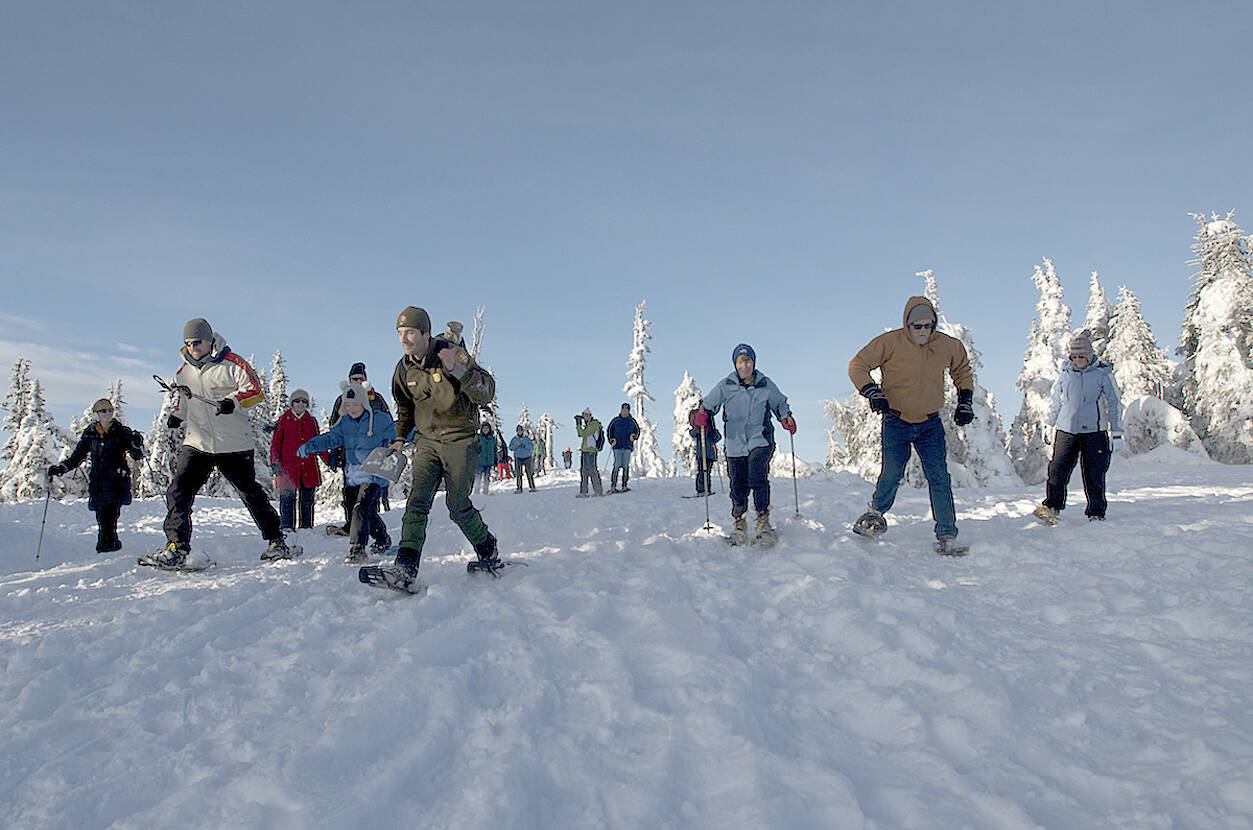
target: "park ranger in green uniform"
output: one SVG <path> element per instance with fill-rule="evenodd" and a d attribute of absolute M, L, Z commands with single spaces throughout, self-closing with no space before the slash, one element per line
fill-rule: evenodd
<path fill-rule="evenodd" d="M 392 573 L 401 581 L 415 582 L 423 547 L 430 509 L 441 479 L 445 482 L 448 513 L 472 545 L 481 562 L 498 559 L 497 542 L 469 498 L 478 458 L 479 405 L 490 403 L 496 394 L 493 376 L 477 365 L 461 344 L 442 337 L 432 338 L 429 314 L 421 308 L 409 306 L 400 313 L 397 321 L 397 333 L 404 355 L 396 365 L 392 381 L 392 393 L 396 408 L 396 440 L 391 446 L 399 451 L 414 430 L 413 481 L 402 524 L 399 547 Z"/>

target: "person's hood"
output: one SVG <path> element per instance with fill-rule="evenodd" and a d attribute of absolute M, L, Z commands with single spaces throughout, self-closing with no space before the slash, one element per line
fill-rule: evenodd
<path fill-rule="evenodd" d="M 197 360 L 191 357 L 187 345 L 180 350 L 185 362 L 199 369 L 211 363 L 219 363 L 230 351 L 223 337 L 218 333 L 214 331 L 212 349 L 204 359 Z"/>
<path fill-rule="evenodd" d="M 938 324 L 938 315 L 932 303 L 928 298 L 921 296 L 913 296 L 908 299 L 905 305 L 902 316 L 902 328 L 908 328 L 908 319 L 912 310 L 916 307 L 925 305 L 930 312 L 932 320 Z"/>

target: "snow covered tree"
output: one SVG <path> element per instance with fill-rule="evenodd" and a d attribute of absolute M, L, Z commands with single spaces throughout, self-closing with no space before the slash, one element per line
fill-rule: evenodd
<path fill-rule="evenodd" d="M 1194 249 L 1198 258 L 1191 263 L 1200 266 L 1185 310 L 1179 352 L 1184 361 L 1183 404 L 1193 426 L 1213 459 L 1225 463 L 1249 463 L 1253 458 L 1253 261 L 1250 256 L 1250 240 L 1230 218 L 1194 214 L 1198 227 Z"/>
<path fill-rule="evenodd" d="M 1006 439 L 1001 418 L 995 407 L 994 397 L 978 382 L 981 365 L 981 353 L 974 347 L 972 331 L 966 326 L 949 322 L 942 310 L 933 273 L 928 270 L 916 274 L 925 281 L 925 294 L 936 310 L 938 321 L 937 330 L 961 341 L 968 355 L 974 382 L 972 403 L 975 417 L 973 422 L 963 427 L 957 426 L 952 419 L 956 403 L 956 388 L 945 380 L 945 406 L 940 410 L 946 439 L 948 468 L 955 486 L 983 486 L 1021 483 L 1006 450 Z M 915 458 L 910 468 L 911 482 L 919 486 L 926 485 L 920 462 Z"/>
<path fill-rule="evenodd" d="M 14 434 L 13 456 L 0 475 L 0 501 L 18 501 L 44 498 L 48 491 L 48 467 L 62 460 L 70 454 L 75 443 L 68 431 L 57 427 L 51 415 L 46 409 L 39 380 L 31 380 L 29 396 L 25 403 L 25 414 Z M 52 480 L 52 497 L 57 498 L 73 494 L 66 491 L 64 484 L 59 477 Z"/>
<path fill-rule="evenodd" d="M 648 393 L 644 380 L 646 356 L 651 351 L 646 342 L 652 338 L 649 328 L 652 324 L 643 317 L 647 302 L 643 300 L 635 310 L 633 337 L 633 347 L 627 362 L 627 381 L 622 390 L 632 403 L 633 415 L 639 426 L 639 435 L 631 461 L 631 473 L 636 476 L 664 477 L 667 472 L 655 434 L 655 426 L 648 420 L 644 403 L 655 399 Z"/>
<path fill-rule="evenodd" d="M 145 498 L 164 496 L 172 481 L 176 459 L 182 444 L 185 431 L 185 424 L 173 430 L 167 426 L 169 417 L 174 413 L 175 397 L 168 394 L 162 398 L 162 405 L 145 436 L 146 456 L 138 474 L 138 497 Z"/>
<path fill-rule="evenodd" d="M 1133 292 L 1123 285 L 1120 290 L 1113 318 L 1110 323 L 1110 335 L 1103 358 L 1114 367 L 1114 376 L 1122 397 L 1128 400 L 1144 396 L 1151 396 L 1167 401 L 1175 370 L 1167 354 L 1159 345 L 1149 325 L 1142 315 L 1140 302 Z"/>
<path fill-rule="evenodd" d="M 1099 271 L 1093 271 L 1090 278 L 1089 291 L 1089 297 L 1086 309 L 1086 315 L 1083 327 L 1090 335 L 1094 350 L 1099 359 L 1103 358 L 1107 342 L 1110 336 L 1110 322 L 1113 310 L 1099 281 Z"/>
<path fill-rule="evenodd" d="M 515 425 L 515 429 L 511 430 L 509 440 L 516 434 L 516 426 L 522 426 L 524 435 L 533 439 L 535 435 L 535 428 L 530 420 L 528 407 L 525 402 L 522 402 L 517 421 Z"/>
<path fill-rule="evenodd" d="M 675 390 L 674 431 L 672 438 L 673 457 L 672 470 L 673 474 L 695 475 L 697 468 L 698 441 L 690 435 L 689 413 L 701 403 L 702 398 L 701 393 L 690 373 L 685 370 L 682 382 Z"/>
<path fill-rule="evenodd" d="M 554 433 L 561 427 L 548 413 L 544 413 L 539 419 L 536 426 L 538 434 L 544 441 L 545 449 L 545 464 L 549 467 L 554 467 L 554 460 L 555 458 L 553 446 Z"/>
<path fill-rule="evenodd" d="M 1061 362 L 1066 359 L 1070 335 L 1070 308 L 1062 302 L 1063 290 L 1051 261 L 1045 257 L 1042 266 L 1036 265 L 1032 278 L 1040 293 L 1023 366 L 1015 386 L 1023 395 L 1020 409 L 1011 426 L 1008 448 L 1014 468 L 1024 483 L 1033 485 L 1044 482 L 1051 453 L 1043 440 L 1043 429 L 1051 399 L 1052 386 L 1059 375 Z"/>
<path fill-rule="evenodd" d="M 835 471 L 844 468 L 847 462 L 847 455 L 843 446 L 839 441 L 839 431 L 834 425 L 826 428 L 828 440 L 826 462 L 827 469 Z M 830 417 L 830 411 L 827 416 Z"/>
<path fill-rule="evenodd" d="M 331 522 L 338 523 L 342 521 L 343 501 L 343 475 L 338 471 L 333 471 L 323 468 L 321 482 L 315 494 L 315 513 L 328 517 Z M 329 414 L 324 408 L 319 415 L 320 431 L 324 433 L 329 430 Z M 402 482 L 411 477 L 407 475 L 402 477 Z"/>
<path fill-rule="evenodd" d="M 882 434 L 882 417 L 873 411 L 864 397 L 859 394 L 854 394 L 844 402 L 833 400 L 824 402 L 825 415 L 833 421 L 833 428 L 843 440 L 843 460 L 840 467 L 868 480 L 876 480 L 880 472 L 882 456 L 881 438 Z M 871 372 L 878 381 L 879 371 Z"/>
<path fill-rule="evenodd" d="M 3 430 L 9 434 L 0 452 L 0 462 L 8 462 L 13 458 L 16 444 L 16 434 L 27 412 L 30 393 L 30 382 L 29 378 L 30 362 L 20 357 L 14 363 L 11 369 L 11 378 L 10 387 L 2 405 L 6 413 L 3 423 Z"/>
<path fill-rule="evenodd" d="M 276 350 L 273 356 L 270 370 L 268 391 L 264 402 L 267 411 L 266 418 L 271 425 L 277 425 L 278 420 L 287 408 L 289 403 L 288 396 L 289 379 L 286 370 L 286 361 L 280 350 Z"/>
<path fill-rule="evenodd" d="M 484 329 L 485 306 L 479 306 L 476 311 L 475 315 L 471 342 L 469 348 L 470 356 L 477 362 L 481 346 Z"/>

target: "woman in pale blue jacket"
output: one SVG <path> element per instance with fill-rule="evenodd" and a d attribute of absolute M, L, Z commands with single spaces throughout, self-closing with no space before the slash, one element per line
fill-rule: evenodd
<path fill-rule="evenodd" d="M 1090 520 L 1104 520 L 1107 508 L 1106 479 L 1114 440 L 1121 440 L 1121 406 L 1112 366 L 1097 361 L 1088 333 L 1080 331 L 1071 338 L 1068 358 L 1053 388 L 1048 423 L 1053 429 L 1053 455 L 1049 466 L 1045 500 L 1034 514 L 1048 525 L 1057 524 L 1059 512 L 1064 509 L 1069 481 L 1078 460 L 1087 501 L 1086 515 Z"/>
<path fill-rule="evenodd" d="M 712 414 L 724 408 L 724 450 L 727 460 L 733 518 L 736 523 L 731 540 L 738 545 L 748 540 L 746 518 L 748 494 L 752 491 L 757 520 L 755 540 L 772 540 L 774 531 L 769 522 L 770 494 L 768 475 L 769 462 L 775 447 L 773 426 L 770 420 L 772 413 L 789 432 L 794 433 L 796 428 L 787 399 L 773 382 L 755 369 L 755 352 L 748 344 L 740 344 L 733 351 L 732 357 L 735 370 L 703 397 L 703 406 L 692 419 L 692 425 L 700 430 L 708 426 Z"/>

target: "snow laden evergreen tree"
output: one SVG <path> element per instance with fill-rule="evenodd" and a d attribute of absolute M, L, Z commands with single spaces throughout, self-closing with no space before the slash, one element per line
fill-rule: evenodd
<path fill-rule="evenodd" d="M 627 362 L 627 381 L 622 390 L 632 404 L 632 413 L 639 426 L 639 438 L 636 442 L 631 460 L 631 471 L 634 476 L 664 477 L 667 473 L 666 465 L 661 456 L 654 425 L 648 419 L 645 408 L 645 402 L 655 400 L 647 391 L 644 378 L 648 353 L 652 350 L 646 344 L 652 337 L 649 329 L 652 323 L 643 317 L 647 302 L 643 300 L 635 310 L 632 350 Z"/>
<path fill-rule="evenodd" d="M 673 474 L 695 475 L 697 471 L 698 440 L 690 435 L 689 413 L 701 403 L 702 398 L 701 393 L 690 373 L 686 371 L 680 384 L 675 390 L 674 429 L 672 438 L 673 460 Z"/>
<path fill-rule="evenodd" d="M 185 425 L 181 425 L 176 429 L 171 429 L 167 426 L 169 417 L 173 414 L 176 400 L 174 396 L 166 394 L 145 438 L 146 455 L 138 475 L 138 497 L 143 498 L 163 497 L 172 482 L 176 459 L 184 438 Z"/>
<path fill-rule="evenodd" d="M 1172 361 L 1160 346 L 1148 323 L 1143 316 L 1140 302 L 1133 292 L 1122 286 L 1110 325 L 1110 336 L 1105 351 L 1105 362 L 1113 366 L 1116 383 L 1123 398 L 1127 400 L 1139 397 L 1150 396 L 1165 400 L 1169 397 L 1175 371 Z"/>
<path fill-rule="evenodd" d="M 845 401 L 829 400 L 824 402 L 824 412 L 833 423 L 832 430 L 841 437 L 843 444 L 842 461 L 840 468 L 871 481 L 876 480 L 880 472 L 882 455 L 881 439 L 882 431 L 882 417 L 873 411 L 864 397 L 855 393 Z M 871 373 L 876 382 L 881 381 L 881 373 L 877 369 Z M 829 448 L 828 459 L 834 455 Z"/>
<path fill-rule="evenodd" d="M 1108 301 L 1104 290 L 1099 281 L 1099 272 L 1094 270 L 1091 274 L 1089 286 L 1089 295 L 1086 311 L 1086 315 L 1083 327 L 1090 335 L 1095 352 L 1099 359 L 1103 359 L 1107 342 L 1110 336 L 1110 323 L 1113 313 L 1113 307 Z"/>
<path fill-rule="evenodd" d="M 545 463 L 548 468 L 555 468 L 555 458 L 553 446 L 555 433 L 561 426 L 547 413 L 543 413 L 536 424 L 537 434 L 544 440 Z"/>
<path fill-rule="evenodd" d="M 0 451 L 0 462 L 7 464 L 14 456 L 17 432 L 27 412 L 30 394 L 29 361 L 19 357 L 14 363 L 11 369 L 10 386 L 3 402 L 5 413 L 3 429 L 8 435 Z"/>
<path fill-rule="evenodd" d="M 64 459 L 73 450 L 74 442 L 66 429 L 59 428 L 46 408 L 40 382 L 33 379 L 30 383 L 30 390 L 23 419 L 16 430 L 13 455 L 8 464 L 0 474 L 0 501 L 10 502 L 45 498 L 49 482 L 47 471 L 48 467 Z M 58 477 L 52 479 L 51 497 L 58 499 L 74 494 L 65 489 L 65 483 Z"/>
<path fill-rule="evenodd" d="M 956 390 L 950 381 L 945 380 L 945 404 L 941 411 L 941 418 L 946 435 L 948 466 L 954 485 L 979 487 L 1005 484 L 1020 485 L 1020 481 L 1006 450 L 1006 438 L 1001 417 L 996 410 L 994 398 L 980 383 L 981 353 L 975 347 L 971 330 L 965 325 L 948 321 L 939 301 L 937 285 L 933 272 L 929 270 L 916 274 L 924 280 L 924 291 L 937 313 L 939 331 L 961 341 L 968 355 L 974 382 L 972 403 L 975 417 L 973 422 L 963 427 L 956 425 L 952 418 L 956 403 Z M 919 486 L 926 484 L 920 461 L 915 457 L 911 461 L 912 482 Z"/>
<path fill-rule="evenodd" d="M 1197 257 L 1192 264 L 1199 266 L 1185 311 L 1178 351 L 1184 362 L 1183 405 L 1192 425 L 1213 459 L 1225 463 L 1249 463 L 1253 458 L 1253 260 L 1250 256 L 1251 239 L 1243 235 L 1230 213 L 1224 218 L 1194 214 L 1198 227 L 1194 249 Z"/>
<path fill-rule="evenodd" d="M 281 350 L 276 350 L 273 356 L 269 376 L 268 391 L 264 402 L 267 410 L 267 418 L 271 426 L 277 427 L 278 420 L 288 407 L 289 403 L 288 393 L 289 379 L 286 370 L 286 361 L 282 354 Z"/>
<path fill-rule="evenodd" d="M 834 426 L 826 427 L 826 433 L 828 438 L 826 462 L 826 468 L 833 471 L 843 469 L 847 462 L 847 454 L 839 439 L 839 430 Z M 827 415 L 831 418 L 831 413 L 828 408 Z"/>
<path fill-rule="evenodd" d="M 337 524 L 343 521 L 343 476 L 341 470 L 331 471 L 323 467 L 321 481 L 315 495 L 315 515 L 322 517 L 322 521 L 329 521 Z M 324 433 L 329 430 L 329 413 L 323 408 L 319 416 L 320 431 Z M 411 478 L 407 467 L 406 474 L 402 476 L 402 482 Z M 397 490 L 402 488 L 392 488 Z"/>
<path fill-rule="evenodd" d="M 1030 334 L 1028 347 L 1016 386 L 1023 396 L 1020 409 L 1011 426 L 1008 449 L 1014 468 L 1024 483 L 1034 485 L 1044 482 L 1051 454 L 1045 442 L 1043 432 L 1051 399 L 1052 386 L 1059 375 L 1062 361 L 1066 359 L 1070 335 L 1070 309 L 1062 300 L 1062 286 L 1051 261 L 1045 257 L 1042 265 L 1036 265 L 1032 278 L 1040 294 Z"/>
<path fill-rule="evenodd" d="M 523 402 L 520 409 L 517 422 L 514 429 L 510 430 L 507 440 L 511 440 L 516 434 L 516 426 L 522 426 L 524 435 L 533 439 L 536 434 L 536 430 L 529 417 L 529 411 L 525 402 Z"/>

